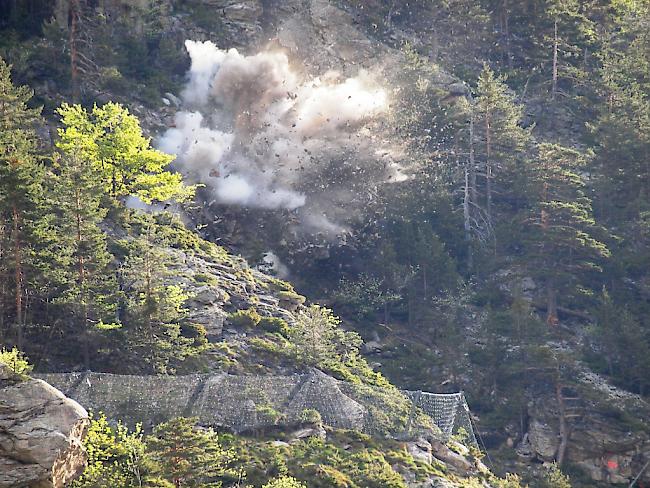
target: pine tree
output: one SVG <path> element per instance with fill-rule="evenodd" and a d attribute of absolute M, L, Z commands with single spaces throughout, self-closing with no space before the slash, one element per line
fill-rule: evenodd
<path fill-rule="evenodd" d="M 80 152 L 71 150 L 55 160 L 52 194 L 55 198 L 55 211 L 57 259 L 66 273 L 61 293 L 57 300 L 73 317 L 72 337 L 80 341 L 85 368 L 90 370 L 91 349 L 97 346 L 96 334 L 104 325 L 114 322 L 117 286 L 114 274 L 109 267 L 112 257 L 108 251 L 106 234 L 100 227 L 108 211 L 101 206 L 102 190 L 90 163 Z"/>
<path fill-rule="evenodd" d="M 169 256 L 159 247 L 164 240 L 156 232 L 155 224 L 148 224 L 141 235 L 135 238 L 130 244 L 130 251 L 121 270 L 122 285 L 127 295 L 124 319 L 125 325 L 123 331 L 130 362 L 137 364 L 139 369 L 151 373 L 172 373 L 178 365 L 188 358 L 196 356 L 206 348 L 205 331 L 201 329 L 188 333 L 191 326 L 187 319 L 188 311 L 184 306 L 189 297 L 180 286 L 170 284 Z"/>
<path fill-rule="evenodd" d="M 59 130 L 60 140 L 56 146 L 65 153 L 73 152 L 89 162 L 105 193 L 115 200 L 131 195 L 136 196 L 146 203 L 170 200 L 185 201 L 193 195 L 194 188 L 183 185 L 181 175 L 166 169 L 174 157 L 151 147 L 151 140 L 143 136 L 138 119 L 117 103 L 110 102 L 101 107 L 95 105 L 90 112 L 78 105 L 63 104 L 58 111 L 62 118 L 63 128 Z"/>
<path fill-rule="evenodd" d="M 11 81 L 10 67 L 0 57 L 0 283 L 0 338 L 4 335 L 8 324 L 13 327 L 18 348 L 22 348 L 24 328 L 28 304 L 27 295 L 36 278 L 33 257 L 35 243 L 34 233 L 40 219 L 43 195 L 42 182 L 44 171 L 36 155 L 38 147 L 34 126 L 39 119 L 40 109 L 32 109 L 27 106 L 33 92 L 26 87 L 15 87 Z"/>
<path fill-rule="evenodd" d="M 647 75 L 650 69 L 650 34 L 647 27 L 650 22 L 650 3 L 646 3 L 644 8 L 634 2 L 619 2 L 619 21 L 609 36 L 600 55 L 601 64 L 599 93 L 601 97 L 598 117 L 591 125 L 596 156 L 592 167 L 598 176 L 598 188 L 601 204 L 597 208 L 599 214 L 607 221 L 618 223 L 638 218 L 639 212 L 650 208 L 650 170 L 647 163 L 650 157 L 650 81 Z"/>
<path fill-rule="evenodd" d="M 537 155 L 531 163 L 530 185 L 531 207 L 525 222 L 528 233 L 526 237 L 527 253 L 524 258 L 527 268 L 544 283 L 547 297 L 547 324 L 554 325 L 558 324 L 557 306 L 557 294 L 570 295 L 571 287 L 578 284 L 577 279 L 582 272 L 600 269 L 598 261 L 611 255 L 605 244 L 597 239 L 602 230 L 595 222 L 592 215 L 591 200 L 585 193 L 585 184 L 579 172 L 586 165 L 585 156 L 575 150 L 554 144 L 544 143 L 539 145 Z"/>
<path fill-rule="evenodd" d="M 196 427 L 197 419 L 179 417 L 157 426 L 154 430 L 152 435 L 147 438 L 147 456 L 151 464 L 151 470 L 152 474 L 172 483 L 175 488 L 221 487 L 221 483 L 218 479 L 229 472 L 227 466 L 233 457 L 233 453 L 221 446 L 216 433 L 211 430 L 202 430 Z"/>
<path fill-rule="evenodd" d="M 494 207 L 495 191 L 502 196 L 501 201 L 511 207 L 516 205 L 517 199 L 512 197 L 518 192 L 515 183 L 522 171 L 521 164 L 523 154 L 530 140 L 530 130 L 519 126 L 522 117 L 523 107 L 516 104 L 514 97 L 505 83 L 505 78 L 496 76 L 489 66 L 485 65 L 479 77 L 476 96 L 474 102 L 475 134 L 474 150 L 476 159 L 484 170 L 485 184 L 485 207 L 489 227 L 494 228 L 495 211 Z"/>

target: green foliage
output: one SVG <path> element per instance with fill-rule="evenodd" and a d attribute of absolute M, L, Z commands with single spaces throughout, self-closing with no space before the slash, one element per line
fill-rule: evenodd
<path fill-rule="evenodd" d="M 262 318 L 259 314 L 255 309 L 251 307 L 252 308 L 237 311 L 229 315 L 228 319 L 233 326 L 245 328 L 253 328 L 257 326 L 260 322 Z"/>
<path fill-rule="evenodd" d="M 517 475 L 508 473 L 505 478 L 501 479 L 491 480 L 497 488 L 524 488 L 521 483 L 521 479 Z"/>
<path fill-rule="evenodd" d="M 140 364 L 140 369 L 152 373 L 171 373 L 186 360 L 197 356 L 208 347 L 204 329 L 193 326 L 188 320 L 188 310 L 184 307 L 189 295 L 178 285 L 170 283 L 170 255 L 160 248 L 165 244 L 165 238 L 159 234 L 157 226 L 151 226 L 130 242 L 128 254 L 125 258 L 121 273 L 121 280 L 125 289 L 129 291 L 124 301 L 126 327 L 122 328 L 126 341 L 126 348 L 130 355 L 130 360 Z"/>
<path fill-rule="evenodd" d="M 538 277 L 546 286 L 548 300 L 547 321 L 551 325 L 557 322 L 557 310 L 555 302 L 558 293 L 567 294 L 570 287 L 576 285 L 576 280 L 581 274 L 600 270 L 600 263 L 611 254 L 608 248 L 599 238 L 605 232 L 594 220 L 592 213 L 592 203 L 585 190 L 585 183 L 580 173 L 585 164 L 585 157 L 576 150 L 553 144 L 544 143 L 539 145 L 538 154 L 531 166 L 531 184 L 530 189 L 532 204 L 530 211 L 524 216 L 529 233 L 526 239 L 527 251 L 526 264 L 533 276 Z"/>
<path fill-rule="evenodd" d="M 353 281 L 345 280 L 341 280 L 338 290 L 334 293 L 333 298 L 339 303 L 346 307 L 350 308 L 359 320 L 372 318 L 376 312 L 387 306 L 401 298 L 399 294 L 388 291 L 384 289 L 382 280 L 362 273 L 357 280 Z"/>
<path fill-rule="evenodd" d="M 0 362 L 6 366 L 17 375 L 24 377 L 28 375 L 32 371 L 33 367 L 28 361 L 25 355 L 15 347 L 11 349 L 4 348 L 0 349 Z"/>
<path fill-rule="evenodd" d="M 59 132 L 60 139 L 57 143 L 57 148 L 69 157 L 75 157 L 86 161 L 94 173 L 94 178 L 106 194 L 113 198 L 135 196 L 144 202 L 175 200 L 182 202 L 191 198 L 195 188 L 183 185 L 181 174 L 169 172 L 166 168 L 174 158 L 151 147 L 151 140 L 144 137 L 137 118 L 129 113 L 127 109 L 116 103 L 110 102 L 101 107 L 95 105 L 90 112 L 78 105 L 63 104 L 58 111 L 63 127 Z"/>
<path fill-rule="evenodd" d="M 37 140 L 34 128 L 40 121 L 40 109 L 33 109 L 28 106 L 33 93 L 28 87 L 12 85 L 10 67 L 0 57 L 0 279 L 4 284 L 2 301 L 7 304 L 0 309 L 0 338 L 11 335 L 11 340 L 22 349 L 23 343 L 28 287 L 39 287 L 40 268 L 43 263 L 38 259 L 39 235 L 43 230 L 46 215 L 43 184 L 44 169 L 37 155 Z"/>
<path fill-rule="evenodd" d="M 572 488 L 571 482 L 568 476 L 563 473 L 555 463 L 552 463 L 547 469 L 544 474 L 543 478 L 536 483 L 535 488 Z"/>
<path fill-rule="evenodd" d="M 313 409 L 305 409 L 300 413 L 300 418 L 301 422 L 313 424 L 322 424 L 322 419 L 320 414 L 317 410 Z"/>
<path fill-rule="evenodd" d="M 305 488 L 307 486 L 292 477 L 282 476 L 284 477 L 277 478 L 264 484 L 262 488 Z"/>
<path fill-rule="evenodd" d="M 288 337 L 291 332 L 291 328 L 290 327 L 285 320 L 277 317 L 261 317 L 257 325 L 262 329 L 268 332 L 274 333 L 276 332 Z"/>
<path fill-rule="evenodd" d="M 152 435 L 147 438 L 147 457 L 152 475 L 161 478 L 174 486 L 193 487 L 222 487 L 222 478 L 230 473 L 228 466 L 233 457 L 233 452 L 222 447 L 216 433 L 209 429 L 203 430 L 196 427 L 197 419 L 180 417 L 156 426 Z"/>
<path fill-rule="evenodd" d="M 597 310 L 596 321 L 590 331 L 592 339 L 598 347 L 599 355 L 604 362 L 604 371 L 627 388 L 641 392 L 646 391 L 648 373 L 650 372 L 650 345 L 644 329 L 639 320 L 628 311 L 615 304 L 607 290 L 603 289 L 599 306 Z M 597 353 L 588 351 L 587 356 L 593 364 Z"/>
<path fill-rule="evenodd" d="M 357 354 L 362 339 L 356 334 L 345 332 L 339 328 L 340 320 L 328 309 L 314 304 L 298 313 L 296 325 L 291 332 L 290 339 L 296 348 L 297 360 L 302 363 L 313 366 L 327 367 L 329 362 L 342 363 Z"/>
<path fill-rule="evenodd" d="M 311 488 L 339 487 L 344 488 L 386 487 L 401 488 L 407 486 L 398 471 L 400 466 L 417 464 L 405 451 L 393 468 L 383 453 L 399 449 L 395 441 L 375 441 L 366 436 L 350 431 L 335 431 L 329 436 L 327 442 L 317 438 L 298 440 L 286 446 L 276 446 L 268 442 L 237 438 L 224 439 L 238 454 L 235 464 L 240 466 L 246 474 L 246 480 L 254 485 L 263 484 L 270 477 L 293 477 Z"/>
<path fill-rule="evenodd" d="M 105 416 L 101 414 L 96 418 L 92 418 L 89 429 L 84 440 L 84 445 L 88 458 L 86 466 L 81 477 L 71 484 L 71 488 L 110 488 L 114 487 L 133 488 L 141 486 L 147 472 L 145 457 L 146 446 L 140 426 L 136 427 L 131 433 L 126 426 L 119 422 L 114 426 L 109 425 Z"/>

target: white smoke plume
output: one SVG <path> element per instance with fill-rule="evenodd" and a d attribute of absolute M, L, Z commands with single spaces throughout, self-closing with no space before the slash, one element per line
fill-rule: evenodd
<path fill-rule="evenodd" d="M 174 127 L 167 130 L 158 141 L 158 148 L 177 155 L 176 165 L 192 180 L 204 184 L 218 203 L 270 209 L 296 209 L 305 223 L 332 232 L 341 227 L 331 221 L 345 214 L 345 205 L 349 205 L 360 192 L 359 187 L 396 177 L 395 164 L 381 159 L 381 139 L 371 126 L 388 111 L 387 91 L 377 85 L 369 74 L 362 71 L 352 78 L 343 79 L 339 73 L 330 71 L 319 77 L 304 77 L 292 70 L 287 54 L 277 51 L 266 51 L 250 56 L 240 54 L 236 49 L 222 50 L 210 42 L 196 42 L 187 40 L 185 45 L 192 59 L 188 82 L 182 93 L 184 109 L 176 114 Z"/>

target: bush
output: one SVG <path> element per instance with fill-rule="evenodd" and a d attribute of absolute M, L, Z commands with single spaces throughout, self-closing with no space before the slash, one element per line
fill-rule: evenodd
<path fill-rule="evenodd" d="M 71 488 L 87 488 L 103 486 L 117 486 L 125 488 L 134 488 L 140 485 L 139 481 L 145 475 L 146 469 L 144 460 L 146 447 L 139 424 L 132 433 L 120 421 L 114 426 L 109 425 L 105 416 L 101 413 L 98 418 L 91 418 L 91 424 L 83 443 L 88 455 L 86 467 L 81 477 L 71 484 Z"/>
<path fill-rule="evenodd" d="M 248 328 L 252 328 L 258 325 L 262 318 L 257 311 L 253 308 L 248 308 L 250 309 L 239 310 L 229 315 L 229 320 L 232 325 L 238 327 Z"/>
<path fill-rule="evenodd" d="M 294 478 L 286 476 L 282 476 L 282 477 L 271 480 L 261 488 L 306 488 L 306 486 Z"/>
<path fill-rule="evenodd" d="M 322 419 L 321 415 L 317 410 L 310 408 L 303 410 L 300 415 L 300 421 L 304 423 L 314 424 L 316 425 L 322 423 Z"/>
<path fill-rule="evenodd" d="M 32 371 L 33 367 L 28 361 L 24 354 L 15 347 L 10 350 L 4 348 L 0 350 L 0 363 L 4 364 L 17 375 L 26 376 Z"/>
<path fill-rule="evenodd" d="M 291 330 L 289 326 L 286 321 L 280 318 L 274 317 L 261 317 L 260 321 L 258 322 L 258 326 L 264 330 L 268 332 L 275 332 L 279 333 L 284 336 L 288 336 Z"/>

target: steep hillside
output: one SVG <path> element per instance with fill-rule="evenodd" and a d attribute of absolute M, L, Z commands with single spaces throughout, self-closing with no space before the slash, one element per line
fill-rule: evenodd
<path fill-rule="evenodd" d="M 648 412 L 650 197 L 648 167 L 650 98 L 648 0 L 565 2 L 550 0 L 505 1 L 261 0 L 57 0 L 0 6 L 0 55 L 12 65 L 13 80 L 35 89 L 29 106 L 43 105 L 44 122 L 7 112 L 3 145 L 30 154 L 26 170 L 15 169 L 13 152 L 6 153 L 0 199 L 0 274 L 7 285 L 0 290 L 0 337 L 7 346 L 21 345 L 41 372 L 92 370 L 120 374 L 171 374 L 294 375 L 315 367 L 335 379 L 369 387 L 465 393 L 495 472 L 517 471 L 533 486 L 566 486 L 548 479 L 548 464 L 555 461 L 578 487 L 650 481 Z M 103 105 L 111 100 L 128 107 L 156 148 L 176 156 L 171 166 L 196 193 L 193 203 L 162 169 L 168 161 L 139 139 L 113 139 L 114 126 L 127 117 L 120 109 L 89 115 L 87 127 L 100 125 L 98 149 L 89 151 L 71 134 L 56 134 L 61 125 L 84 131 L 79 114 L 55 112 L 63 102 Z M 105 167 L 138 166 L 137 158 L 107 158 L 105 153 L 137 146 L 149 157 L 148 176 L 139 180 L 128 168 L 117 180 Z M 80 181 L 90 203 L 74 212 L 74 195 L 59 190 Z M 18 120 L 37 123 L 38 140 L 25 150 Z M 85 181 L 83 163 L 66 176 L 66 162 L 89 160 L 101 183 Z M 91 217 L 87 235 L 75 241 L 74 216 Z M 97 279 L 85 287 L 86 271 Z"/>

